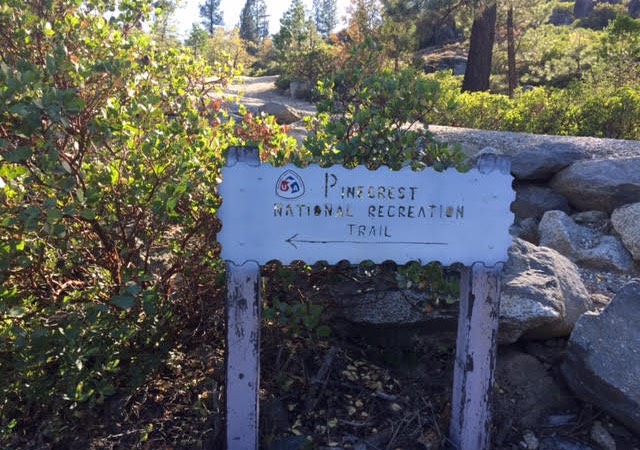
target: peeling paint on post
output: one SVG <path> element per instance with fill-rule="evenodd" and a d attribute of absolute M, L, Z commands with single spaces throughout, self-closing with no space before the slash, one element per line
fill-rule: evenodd
<path fill-rule="evenodd" d="M 227 346 L 226 401 L 227 419 L 226 423 L 227 443 L 226 448 L 230 450 L 258 450 L 258 437 L 259 406 L 258 397 L 260 374 L 260 359 L 259 355 L 260 343 L 261 294 L 260 285 L 260 266 L 255 262 L 250 261 L 238 266 L 231 262 L 227 262 Z M 232 148 L 228 150 L 227 161 L 259 165 L 258 149 Z"/>
<path fill-rule="evenodd" d="M 248 262 L 241 266 L 236 266 L 232 263 L 227 263 L 227 379 L 226 388 L 227 410 L 227 449 L 258 449 L 258 420 L 259 416 L 258 399 L 260 372 L 259 362 L 261 297 L 260 292 L 260 266 L 254 262 Z"/>
<path fill-rule="evenodd" d="M 450 439 L 458 450 L 488 450 L 490 446 L 491 416 L 491 397 L 497 348 L 496 342 L 498 329 L 501 263 L 489 269 L 479 262 L 462 270 L 460 284 L 460 302 L 452 399 L 452 415 L 450 427 Z"/>

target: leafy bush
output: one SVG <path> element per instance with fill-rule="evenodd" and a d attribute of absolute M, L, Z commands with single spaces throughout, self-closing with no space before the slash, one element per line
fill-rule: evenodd
<path fill-rule="evenodd" d="M 586 82 L 574 83 L 566 89 L 557 89 L 541 87 L 517 91 L 512 100 L 503 95 L 484 92 L 464 93 L 460 91 L 460 80 L 452 76 L 440 73 L 433 78 L 439 82 L 441 92 L 433 110 L 426 117 L 435 124 L 495 130 L 516 131 L 543 134 L 591 136 L 624 139 L 640 139 L 639 125 L 640 121 L 640 92 L 635 86 L 627 84 L 620 87 L 609 85 L 596 85 Z"/>
<path fill-rule="evenodd" d="M 565 88 L 573 81 L 581 79 L 595 64 L 600 43 L 600 33 L 589 29 L 566 27 L 559 27 L 549 24 L 529 29 L 525 31 L 520 41 L 518 56 L 518 77 L 522 84 L 527 85 Z"/>
<path fill-rule="evenodd" d="M 617 16 L 626 12 L 625 7 L 621 4 L 617 5 L 603 2 L 595 5 L 594 10 L 586 17 L 577 21 L 577 25 L 581 27 L 597 30 L 601 30 L 608 26 L 610 22 L 614 20 Z"/>
<path fill-rule="evenodd" d="M 364 164 L 373 169 L 384 164 L 396 169 L 408 164 L 416 166 L 434 166 L 440 169 L 461 164 L 462 154 L 458 151 L 434 144 L 427 128 L 426 118 L 436 105 L 439 94 L 439 83 L 410 68 L 397 71 L 370 71 L 367 63 L 369 56 L 363 55 L 362 64 L 352 64 L 343 70 L 335 72 L 332 77 L 319 83 L 318 90 L 321 100 L 318 104 L 318 115 L 308 122 L 311 133 L 304 143 L 315 160 L 325 164 L 339 163 L 349 167 Z"/>
<path fill-rule="evenodd" d="M 186 319 L 177 312 L 191 309 L 188 305 L 207 293 L 221 271 L 215 238 L 218 223 L 215 215 L 219 201 L 215 192 L 224 150 L 231 145 L 258 144 L 265 158 L 292 147 L 280 126 L 263 117 L 236 124 L 223 109 L 218 87 L 233 75 L 228 65 L 209 66 L 182 49 L 162 49 L 136 27 L 152 10 L 149 0 L 114 3 L 107 1 L 54 0 L 46 2 L 6 1 L 0 7 L 0 33 L 5 47 L 0 57 L 0 200 L 3 206 L 0 218 L 0 366 L 0 433 L 18 436 L 29 434 L 29 427 L 44 426 L 45 439 L 65 446 L 56 430 L 76 427 L 85 416 L 96 415 L 107 397 L 140 384 L 171 343 L 171 334 Z"/>
<path fill-rule="evenodd" d="M 611 90 L 599 90 L 586 97 L 581 109 L 581 115 L 579 123 L 579 134 L 583 135 L 621 139 L 640 139 L 640 91 L 629 87 L 623 87 Z"/>
<path fill-rule="evenodd" d="M 456 106 L 453 110 L 452 119 L 453 126 L 461 126 L 484 129 L 496 129 L 503 125 L 506 112 L 512 107 L 512 102 L 507 95 L 495 94 L 491 94 L 487 92 L 461 92 L 456 99 Z"/>
<path fill-rule="evenodd" d="M 576 107 L 577 104 L 570 90 L 553 90 L 540 87 L 527 90 L 519 90 L 515 96 L 510 110 L 506 112 L 502 128 L 508 130 L 542 134 L 573 135 L 578 134 L 577 122 L 576 122 L 578 111 Z"/>

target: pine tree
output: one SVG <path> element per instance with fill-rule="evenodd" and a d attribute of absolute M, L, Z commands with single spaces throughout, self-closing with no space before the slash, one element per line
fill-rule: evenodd
<path fill-rule="evenodd" d="M 347 31 L 349 38 L 353 44 L 361 44 L 368 39 L 375 39 L 378 31 L 383 22 L 382 15 L 382 7 L 377 0 L 352 0 L 347 12 L 350 16 Z"/>
<path fill-rule="evenodd" d="M 337 0 L 313 0 L 313 8 L 312 10 L 314 19 L 318 32 L 326 39 L 337 24 Z"/>
<path fill-rule="evenodd" d="M 266 4 L 264 0 L 247 0 L 241 12 L 240 25 L 240 37 L 248 41 L 255 42 L 259 42 L 268 36 L 268 16 L 266 12 Z"/>
<path fill-rule="evenodd" d="M 195 55 L 200 55 L 204 54 L 204 50 L 206 46 L 207 40 L 209 37 L 207 30 L 203 29 L 200 24 L 194 23 L 190 32 L 189 37 L 185 40 L 185 44 L 193 49 Z"/>
<path fill-rule="evenodd" d="M 317 39 L 317 34 L 315 25 L 307 16 L 302 0 L 292 0 L 291 6 L 283 15 L 280 20 L 280 31 L 274 35 L 274 44 L 280 52 L 286 52 L 298 50 L 313 44 Z"/>
<path fill-rule="evenodd" d="M 202 23 L 210 35 L 213 35 L 216 27 L 223 24 L 223 14 L 220 10 L 220 0 L 206 0 L 201 4 L 199 5 L 200 15 L 202 19 Z"/>
<path fill-rule="evenodd" d="M 152 31 L 156 36 L 160 42 L 166 42 L 175 37 L 176 30 L 175 25 L 172 19 L 176 10 L 178 5 L 176 0 L 157 0 L 153 2 L 154 12 L 151 25 Z"/>
<path fill-rule="evenodd" d="M 489 88 L 489 80 L 491 69 L 493 47 L 495 36 L 495 29 L 497 6 L 495 1 L 491 1 L 490 3 L 481 5 L 480 12 L 475 18 L 471 29 L 470 44 L 467 65 L 462 84 L 462 90 L 470 92 L 479 91 L 487 91 Z"/>

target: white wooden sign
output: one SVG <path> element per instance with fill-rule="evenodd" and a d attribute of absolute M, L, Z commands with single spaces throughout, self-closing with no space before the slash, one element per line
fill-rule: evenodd
<path fill-rule="evenodd" d="M 442 172 L 432 170 L 414 171 L 408 168 L 396 172 L 384 167 L 374 171 L 359 166 L 351 170 L 338 166 L 323 168 L 313 166 L 301 169 L 294 166 L 277 167 L 238 162 L 223 168 L 223 182 L 219 191 L 224 201 L 218 213 L 224 227 L 217 237 L 222 246 L 222 258 L 240 264 L 251 260 L 263 264 L 273 259 L 286 264 L 298 259 L 311 264 L 321 259 L 333 264 L 343 259 L 356 263 L 367 260 L 379 263 L 389 259 L 401 264 L 412 260 L 439 261 L 446 265 L 458 262 L 470 265 L 477 261 L 492 265 L 503 260 L 511 240 L 508 230 L 514 218 L 507 207 L 514 198 L 511 176 L 498 170 L 482 173 L 477 167 L 464 174 L 452 169 Z"/>
<path fill-rule="evenodd" d="M 450 170 L 445 172 L 378 169 L 374 172 L 361 167 L 350 170 L 340 167 L 321 168 L 313 166 L 303 169 L 291 166 L 277 168 L 259 163 L 257 149 L 231 148 L 228 153 L 220 191 L 224 201 L 218 213 L 223 227 L 218 237 L 227 266 L 227 448 L 231 450 L 258 450 L 260 313 L 261 309 L 260 265 L 272 260 L 288 263 L 294 260 L 335 262 L 345 260 L 356 263 L 366 260 L 377 262 L 391 260 L 401 264 L 415 259 L 423 262 L 462 263 L 460 309 L 454 370 L 450 439 L 457 450 L 489 450 L 491 425 L 490 402 L 496 353 L 501 271 L 511 240 L 508 231 L 513 219 L 509 206 L 514 198 L 509 160 L 489 155 L 482 157 L 475 168 L 465 174 Z"/>

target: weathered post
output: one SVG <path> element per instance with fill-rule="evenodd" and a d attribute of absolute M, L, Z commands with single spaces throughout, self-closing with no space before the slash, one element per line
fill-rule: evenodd
<path fill-rule="evenodd" d="M 227 450 L 258 450 L 258 431 L 259 409 L 258 396 L 260 373 L 259 347 L 260 343 L 260 322 L 261 304 L 260 267 L 257 262 L 249 261 L 239 266 L 231 262 L 227 262 L 227 355 L 226 393 L 227 415 L 226 429 L 227 435 Z M 227 155 L 227 166 L 242 162 L 252 165 L 259 165 L 258 149 L 250 148 L 230 148 Z"/>
<path fill-rule="evenodd" d="M 467 267 L 462 270 L 460 284 L 460 307 L 458 323 L 452 399 L 452 416 L 450 426 L 450 439 L 458 450 L 486 450 L 490 449 L 491 425 L 491 403 L 497 347 L 497 336 L 499 321 L 500 294 L 502 262 L 488 268 L 479 262 Z M 505 174 L 510 174 L 510 161 L 506 158 L 493 155 L 483 155 L 478 162 L 479 173 L 488 173 L 495 170 Z"/>
<path fill-rule="evenodd" d="M 491 396 L 497 347 L 496 342 L 498 324 L 501 264 L 489 269 L 478 262 L 470 267 L 464 267 L 461 274 L 460 287 L 460 302 L 452 399 L 452 415 L 450 427 L 450 438 L 458 450 L 488 450 L 490 446 L 491 410 Z"/>

